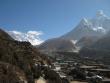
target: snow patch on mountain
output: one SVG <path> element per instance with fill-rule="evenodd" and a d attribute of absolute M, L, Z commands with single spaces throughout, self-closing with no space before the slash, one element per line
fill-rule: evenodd
<path fill-rule="evenodd" d="M 71 40 L 72 43 L 75 44 L 77 43 L 77 40 Z"/>
<path fill-rule="evenodd" d="M 41 40 L 39 36 L 43 34 L 42 32 L 38 31 L 29 31 L 25 32 L 15 31 L 8 31 L 8 34 L 14 38 L 15 40 L 22 41 L 27 41 L 31 43 L 33 45 L 38 45 L 42 43 L 44 41 L 42 40 Z"/>
<path fill-rule="evenodd" d="M 102 27 L 97 27 L 92 29 L 97 32 L 99 31 L 105 33 L 106 33 L 106 30 Z"/>

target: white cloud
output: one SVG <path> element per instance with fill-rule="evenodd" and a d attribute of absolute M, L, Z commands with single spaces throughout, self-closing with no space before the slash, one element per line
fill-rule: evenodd
<path fill-rule="evenodd" d="M 8 31 L 9 35 L 11 35 L 15 40 L 22 41 L 28 41 L 33 45 L 38 45 L 42 43 L 44 41 L 42 40 L 41 40 L 39 36 L 43 34 L 42 32 L 38 31 L 29 31 L 25 32 L 15 31 Z"/>

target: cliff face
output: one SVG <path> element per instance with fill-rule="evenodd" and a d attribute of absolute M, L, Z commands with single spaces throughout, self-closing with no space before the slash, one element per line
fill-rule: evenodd
<path fill-rule="evenodd" d="M 7 66 L 8 65 L 4 64 L 5 63 L 7 63 L 12 66 L 12 68 L 15 66 L 19 68 L 22 72 L 23 71 L 26 77 L 25 77 L 29 83 L 33 83 L 34 79 L 40 76 L 37 72 L 36 74 L 37 71 L 35 63 L 36 64 L 50 64 L 50 60 L 44 55 L 40 54 L 40 52 L 38 52 L 36 48 L 35 48 L 28 42 L 22 42 L 16 41 L 7 34 L 7 33 L 0 29 L 0 62 L 2 62 L 3 64 L 0 65 L 6 66 L 5 68 L 6 70 L 7 71 L 8 71 Z M 5 77 L 2 78 L 5 80 L 8 78 L 9 74 L 8 76 L 9 73 L 10 75 L 12 74 L 8 72 L 7 72 L 8 73 L 7 75 L 7 78 L 5 79 Z M 20 71 L 21 75 L 23 74 Z M 16 69 L 15 72 L 17 73 Z M 11 77 L 15 78 L 14 76 Z M 0 81 L 2 79 L 1 77 Z M 11 66 L 10 69 L 11 71 Z"/>

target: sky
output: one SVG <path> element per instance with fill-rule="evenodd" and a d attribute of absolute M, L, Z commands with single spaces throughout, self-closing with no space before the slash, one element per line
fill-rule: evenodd
<path fill-rule="evenodd" d="M 83 17 L 90 18 L 94 17 L 96 13 L 99 10 L 103 10 L 109 17 L 110 15 L 110 0 L 0 0 L 0 27 L 5 30 L 10 31 L 18 31 L 24 33 L 28 32 L 29 31 L 39 31 L 43 33 L 44 34 L 39 37 L 43 40 L 46 40 L 52 38 L 60 36 L 72 30 L 78 23 Z"/>

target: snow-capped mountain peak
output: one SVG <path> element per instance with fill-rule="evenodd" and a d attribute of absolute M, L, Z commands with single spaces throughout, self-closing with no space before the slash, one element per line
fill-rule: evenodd
<path fill-rule="evenodd" d="M 8 33 L 11 37 L 12 35 L 12 38 L 16 39 L 14 40 L 23 41 L 27 41 L 31 43 L 33 45 L 38 45 L 42 43 L 44 41 L 40 39 L 39 36 L 39 35 L 43 34 L 41 32 L 35 31 L 21 32 L 17 31 L 8 31 Z"/>
<path fill-rule="evenodd" d="M 92 44 L 107 33 L 110 29 L 110 19 L 108 19 L 108 17 L 102 12 L 104 11 L 98 11 L 95 17 L 91 18 L 92 19 L 85 18 L 81 19 L 81 20 L 75 28 L 71 31 L 58 38 L 52 39 L 48 41 L 45 42 L 39 46 L 40 50 L 46 51 L 47 53 L 47 49 L 55 51 L 55 50 L 58 51 L 63 48 L 64 49 L 66 49 L 66 51 L 73 49 L 72 51 L 72 53 L 74 49 L 74 52 L 78 52 L 80 48 L 80 47 L 87 46 L 91 45 Z M 66 40 L 66 44 L 65 42 Z M 74 47 L 75 45 L 75 49 Z"/>
<path fill-rule="evenodd" d="M 90 23 L 89 19 L 84 18 L 82 19 L 81 20 L 78 26 L 91 26 L 91 21 Z"/>
<path fill-rule="evenodd" d="M 94 19 L 101 20 L 102 21 L 106 19 L 110 19 L 106 14 L 104 14 L 103 10 L 98 10 Z"/>
<path fill-rule="evenodd" d="M 110 29 L 109 25 L 110 27 L 110 20 L 108 16 L 104 14 L 102 10 L 100 10 L 96 13 L 95 17 L 91 18 L 92 19 L 87 18 L 83 18 L 74 29 L 61 37 L 61 38 L 73 40 L 78 40 L 83 37 L 88 36 L 99 36 L 99 37 L 107 33 Z"/>
<path fill-rule="evenodd" d="M 83 18 L 80 22 L 82 24 L 86 24 L 84 25 L 88 24 L 88 20 L 85 18 Z"/>

